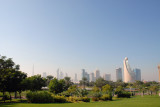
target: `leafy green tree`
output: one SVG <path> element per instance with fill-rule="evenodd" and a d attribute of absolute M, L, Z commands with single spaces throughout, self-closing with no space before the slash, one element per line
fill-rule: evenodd
<path fill-rule="evenodd" d="M 94 86 L 92 89 L 93 92 L 100 92 L 100 89 L 98 87 Z"/>
<path fill-rule="evenodd" d="M 159 86 L 153 85 L 152 87 L 151 85 L 149 89 L 151 94 L 151 96 L 154 91 L 157 95 L 158 87 Z"/>
<path fill-rule="evenodd" d="M 10 102 L 11 100 L 11 92 L 15 92 L 15 94 L 18 90 L 19 92 L 19 88 L 21 84 L 20 84 L 23 79 L 26 78 L 27 75 L 26 74 L 21 72 L 20 70 L 19 72 L 19 68 L 20 66 L 15 64 L 11 58 L 8 58 L 8 59 L 4 56 L 0 56 L 0 81 L 1 79 L 0 86 L 0 91 L 4 92 L 3 93 L 3 97 L 4 96 L 6 91 L 8 91 L 10 95 Z M 4 101 L 5 103 L 5 98 Z"/>
<path fill-rule="evenodd" d="M 54 77 L 51 75 L 49 75 L 45 78 L 44 79 L 46 82 L 46 86 L 48 86 L 50 82 Z"/>
<path fill-rule="evenodd" d="M 62 79 L 63 80 L 59 80 L 55 78 L 51 80 L 49 84 L 49 91 L 55 94 L 56 94 L 60 93 L 64 91 L 65 83 L 66 82 Z"/>
<path fill-rule="evenodd" d="M 106 81 L 102 78 L 98 78 L 95 83 L 96 87 L 99 87 L 101 90 L 103 86 L 106 85 Z"/>
<path fill-rule="evenodd" d="M 122 86 L 118 86 L 115 91 L 115 94 L 119 95 L 119 94 L 123 93 L 124 89 Z"/>
<path fill-rule="evenodd" d="M 64 78 L 65 84 L 65 85 L 64 89 L 67 90 L 68 90 L 68 89 L 72 84 L 73 86 L 73 82 L 71 82 L 71 78 L 70 77 L 66 77 Z"/>
<path fill-rule="evenodd" d="M 29 77 L 24 80 L 23 83 L 26 87 L 26 89 L 33 91 L 37 91 L 42 89 L 41 88 L 45 86 L 45 80 L 40 76 L 42 75 L 36 75 Z"/>
<path fill-rule="evenodd" d="M 86 77 L 83 77 L 81 81 L 80 82 L 81 85 L 83 85 L 83 89 L 85 89 L 85 86 L 89 83 Z"/>
<path fill-rule="evenodd" d="M 108 94 L 109 93 L 111 93 L 113 89 L 109 84 L 106 84 L 106 85 L 102 87 L 102 91 Z"/>

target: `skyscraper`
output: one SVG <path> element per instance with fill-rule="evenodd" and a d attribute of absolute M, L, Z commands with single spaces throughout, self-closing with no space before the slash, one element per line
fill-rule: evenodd
<path fill-rule="evenodd" d="M 43 76 L 42 77 L 46 78 L 47 77 L 46 74 L 47 76 L 46 72 L 43 72 Z"/>
<path fill-rule="evenodd" d="M 85 69 L 82 69 L 82 78 L 81 79 L 85 77 L 86 77 L 85 74 Z"/>
<path fill-rule="evenodd" d="M 111 74 L 104 74 L 103 76 L 104 80 L 109 81 L 111 81 Z"/>
<path fill-rule="evenodd" d="M 99 77 L 100 79 L 100 71 L 97 69 L 95 72 L 95 82 Z"/>
<path fill-rule="evenodd" d="M 82 69 L 82 80 L 84 77 L 87 78 L 88 81 L 90 81 L 90 79 L 89 74 L 84 70 L 86 69 Z"/>
<path fill-rule="evenodd" d="M 135 76 L 135 80 L 141 81 L 141 70 L 136 68 L 135 70 L 134 68 Z"/>
<path fill-rule="evenodd" d="M 57 71 L 57 79 L 59 79 L 59 68 Z"/>
<path fill-rule="evenodd" d="M 59 79 L 64 79 L 64 76 L 62 71 L 60 71 L 60 75 Z"/>
<path fill-rule="evenodd" d="M 159 83 L 160 81 L 160 65 L 158 65 L 158 69 L 159 75 Z"/>
<path fill-rule="evenodd" d="M 117 81 L 120 80 L 122 81 L 122 68 L 117 68 L 116 71 L 116 79 Z"/>
<path fill-rule="evenodd" d="M 95 80 L 94 73 L 90 73 L 90 82 L 94 82 Z"/>
<path fill-rule="evenodd" d="M 78 82 L 77 75 L 76 73 L 75 76 L 74 82 L 77 83 Z"/>
<path fill-rule="evenodd" d="M 132 70 L 131 69 L 128 62 L 128 58 L 126 57 L 123 62 L 124 64 L 124 82 L 128 83 L 131 82 L 135 82 L 135 72 Z"/>

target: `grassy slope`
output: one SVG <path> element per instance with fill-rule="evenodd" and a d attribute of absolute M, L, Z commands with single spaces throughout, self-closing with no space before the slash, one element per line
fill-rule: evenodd
<path fill-rule="evenodd" d="M 84 103 L 75 103 L 59 104 L 28 104 L 26 103 L 22 104 L 24 103 L 16 104 L 0 104 L 0 107 L 5 107 L 9 106 L 12 107 L 10 106 L 17 107 L 54 107 L 52 106 L 57 107 L 160 107 L 160 97 L 156 96 L 149 96 L 141 97 L 139 96 L 135 98 L 125 99 L 121 99 L 113 101 L 102 102 L 98 102 Z"/>

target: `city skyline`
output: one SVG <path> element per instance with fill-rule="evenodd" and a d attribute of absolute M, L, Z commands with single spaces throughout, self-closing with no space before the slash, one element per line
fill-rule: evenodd
<path fill-rule="evenodd" d="M 101 75 L 105 73 L 107 74 L 111 74 L 111 78 L 116 82 L 116 74 L 115 69 L 120 67 L 123 68 L 123 60 L 127 55 L 133 68 L 137 68 L 141 69 L 141 73 L 142 75 L 141 80 L 158 81 L 158 73 L 157 67 L 160 62 L 160 50 L 158 46 L 160 46 L 160 16 L 159 12 L 160 8 L 160 1 L 138 0 L 131 1 L 107 0 L 98 1 L 96 0 L 83 0 L 79 1 L 65 0 L 60 1 L 56 0 L 52 1 L 50 0 L 46 2 L 40 0 L 6 1 L 5 0 L 0 2 L 0 11 L 1 15 L 0 20 L 0 30 L 1 28 L 0 36 L 1 40 L 0 49 L 0 55 L 6 56 L 13 59 L 15 63 L 20 65 L 20 69 L 30 76 L 33 74 L 43 74 L 44 71 L 49 75 L 54 75 L 56 78 L 57 69 L 61 68 L 64 73 L 64 77 L 66 73 L 74 79 L 75 73 L 77 73 L 78 79 L 80 79 L 81 71 L 84 67 L 88 73 L 94 72 L 97 68 L 101 71 Z"/>

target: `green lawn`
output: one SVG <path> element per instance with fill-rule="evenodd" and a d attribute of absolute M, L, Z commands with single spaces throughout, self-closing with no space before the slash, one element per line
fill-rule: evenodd
<path fill-rule="evenodd" d="M 112 101 L 102 102 L 98 102 L 82 103 L 72 103 L 56 104 L 36 104 L 20 103 L 4 104 L 0 104 L 0 107 L 160 107 L 160 97 L 158 96 L 144 96 L 146 97 L 137 96 L 137 97 L 126 99 L 119 99 Z"/>

